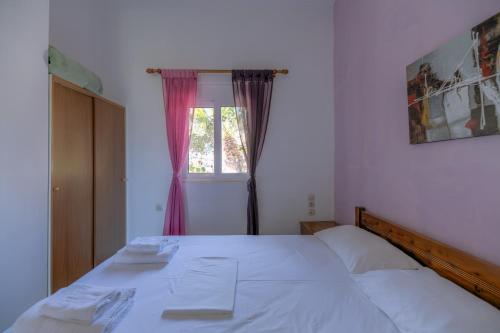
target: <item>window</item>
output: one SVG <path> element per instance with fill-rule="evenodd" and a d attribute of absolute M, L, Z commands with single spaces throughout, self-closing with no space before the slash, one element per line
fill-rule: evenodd
<path fill-rule="evenodd" d="M 236 112 L 236 108 L 232 106 L 223 106 L 219 107 L 197 107 L 192 109 L 190 129 L 190 141 L 188 161 L 188 178 L 217 178 L 224 179 L 237 178 L 246 175 L 247 171 L 243 141 L 245 136 L 240 134 Z"/>
<path fill-rule="evenodd" d="M 247 169 L 245 157 L 245 153 L 242 142 L 244 135 L 240 136 L 240 132 L 238 128 L 238 122 L 236 116 L 236 111 L 235 107 L 221 107 L 221 121 L 222 143 L 222 173 L 246 173 Z"/>
<path fill-rule="evenodd" d="M 190 134 L 189 161 L 189 173 L 214 173 L 215 169 L 214 151 L 215 147 L 214 126 L 214 108 L 194 108 L 191 115 Z"/>

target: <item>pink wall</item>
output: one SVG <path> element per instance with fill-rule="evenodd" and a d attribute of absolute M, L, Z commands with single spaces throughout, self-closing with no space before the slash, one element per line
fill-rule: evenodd
<path fill-rule="evenodd" d="M 354 206 L 363 205 L 373 212 L 500 265 L 500 136 L 494 136 L 412 146 L 408 142 L 405 73 L 406 65 L 443 44 L 452 38 L 500 11 L 500 0 L 337 0 L 335 7 L 335 164 L 336 218 L 339 222 L 352 223 L 354 219 Z"/>

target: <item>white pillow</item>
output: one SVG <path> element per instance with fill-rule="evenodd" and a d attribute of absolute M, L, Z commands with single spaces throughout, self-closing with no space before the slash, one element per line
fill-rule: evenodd
<path fill-rule="evenodd" d="M 357 274 L 373 270 L 386 269 L 417 269 L 422 267 L 419 263 L 398 249 L 382 238 L 358 227 L 350 225 L 345 225 L 326 229 L 316 233 L 314 235 L 325 243 L 339 256 L 350 273 Z"/>
<path fill-rule="evenodd" d="M 500 311 L 450 281 L 443 278 L 428 268 L 419 270 L 387 270 L 373 271 L 353 276 L 364 292 L 372 302 L 390 318 L 402 333 L 441 333 L 445 332 L 456 333 L 500 333 Z"/>

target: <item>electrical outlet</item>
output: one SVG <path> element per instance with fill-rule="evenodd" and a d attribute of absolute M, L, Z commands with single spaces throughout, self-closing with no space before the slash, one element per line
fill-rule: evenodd
<path fill-rule="evenodd" d="M 315 214 L 315 194 L 313 193 L 309 193 L 307 199 L 308 197 L 308 215 L 310 216 L 314 216 Z"/>

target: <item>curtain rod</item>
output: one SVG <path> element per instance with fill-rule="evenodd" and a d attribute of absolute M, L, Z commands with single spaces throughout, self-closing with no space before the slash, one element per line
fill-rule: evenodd
<path fill-rule="evenodd" d="M 227 69 L 200 69 L 199 68 L 198 73 L 213 74 L 231 74 L 233 70 Z M 286 75 L 289 73 L 289 69 L 273 69 L 273 75 L 281 74 Z M 161 73 L 161 69 L 159 68 L 147 68 L 145 71 L 150 74 L 159 74 Z"/>

